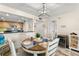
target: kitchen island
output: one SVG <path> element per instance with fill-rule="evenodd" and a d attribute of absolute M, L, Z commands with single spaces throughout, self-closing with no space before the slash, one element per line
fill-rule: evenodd
<path fill-rule="evenodd" d="M 21 47 L 21 42 L 27 38 L 29 38 L 35 35 L 33 31 L 29 31 L 25 32 L 15 32 L 5 33 L 1 33 L 4 34 L 5 38 L 5 40 L 10 39 L 14 42 L 16 49 Z"/>

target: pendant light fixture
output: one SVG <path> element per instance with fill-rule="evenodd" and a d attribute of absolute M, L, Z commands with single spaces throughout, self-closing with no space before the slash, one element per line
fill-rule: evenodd
<path fill-rule="evenodd" d="M 47 18 L 51 16 L 48 14 L 47 13 L 47 8 L 46 3 L 42 3 L 42 9 L 40 10 L 42 10 L 41 14 L 38 15 L 39 19 L 42 20 L 43 18 Z"/>

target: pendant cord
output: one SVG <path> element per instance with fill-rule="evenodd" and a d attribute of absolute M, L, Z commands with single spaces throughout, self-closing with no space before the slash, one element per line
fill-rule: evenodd
<path fill-rule="evenodd" d="M 43 15 L 45 12 L 45 3 L 43 3 Z"/>

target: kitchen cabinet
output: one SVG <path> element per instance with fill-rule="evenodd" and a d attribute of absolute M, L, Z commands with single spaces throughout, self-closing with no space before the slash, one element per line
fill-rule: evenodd
<path fill-rule="evenodd" d="M 72 49 L 79 51 L 79 39 L 78 35 L 70 35 L 69 38 L 69 48 Z"/>
<path fill-rule="evenodd" d="M 23 28 L 23 23 L 19 22 L 14 22 L 4 21 L 0 21 L 0 28 L 10 28 L 12 24 L 13 25 L 16 25 L 18 29 L 19 28 Z"/>
<path fill-rule="evenodd" d="M 29 37 L 34 36 L 33 32 L 19 32 L 15 33 L 5 33 L 4 35 L 6 39 L 7 41 L 7 39 L 11 39 L 14 43 L 15 45 L 16 50 L 17 49 L 21 47 L 21 43 L 23 39 L 24 40 Z"/>

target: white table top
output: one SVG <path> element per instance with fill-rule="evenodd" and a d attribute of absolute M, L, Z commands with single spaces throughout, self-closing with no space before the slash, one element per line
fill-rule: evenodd
<path fill-rule="evenodd" d="M 45 53 L 46 52 L 46 48 L 44 46 L 48 45 L 47 44 L 47 42 L 41 42 L 43 43 L 39 43 L 39 45 L 40 49 L 42 46 L 44 49 L 45 50 L 42 50 L 38 51 L 40 50 L 37 51 L 29 49 L 27 49 L 27 45 L 25 48 L 22 44 L 22 49 L 27 52 L 30 53 L 38 53 L 36 54 Z M 29 41 L 24 41 L 27 43 Z M 32 48 L 35 46 L 36 46 L 35 44 Z M 23 42 L 22 43 L 23 45 Z M 41 47 L 40 47 L 40 46 L 41 46 Z"/>

